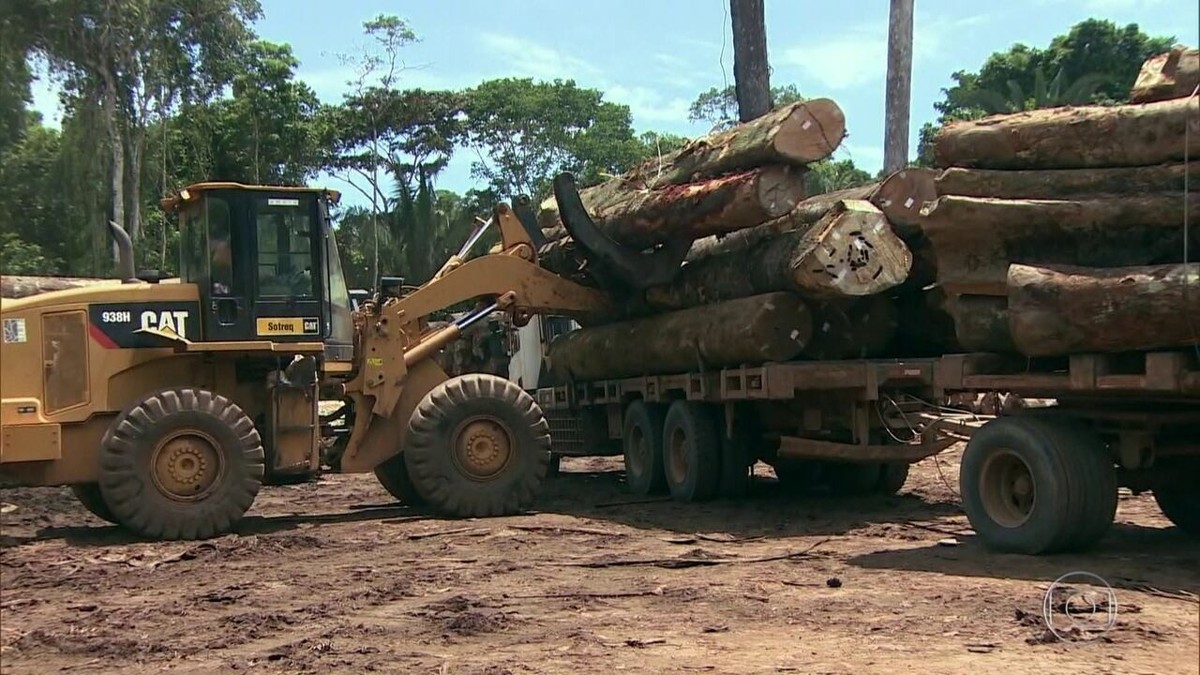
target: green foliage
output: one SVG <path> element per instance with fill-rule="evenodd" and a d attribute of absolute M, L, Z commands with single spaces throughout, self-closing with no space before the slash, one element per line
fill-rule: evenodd
<path fill-rule="evenodd" d="M 735 85 L 730 85 L 722 89 L 712 88 L 698 95 L 689 108 L 688 121 L 693 122 L 708 121 L 715 130 L 725 129 L 736 125 L 739 119 Z M 795 85 L 771 88 L 771 97 L 773 106 L 777 107 L 804 100 Z"/>
<path fill-rule="evenodd" d="M 952 74 L 953 86 L 943 89 L 944 99 L 933 105 L 939 115 L 937 125 L 957 120 L 975 119 L 985 114 L 1044 108 L 1072 104 L 1111 104 L 1124 102 L 1142 64 L 1148 57 L 1168 50 L 1175 41 L 1174 37 L 1162 36 L 1152 37 L 1142 32 L 1136 24 L 1121 26 L 1106 20 L 1088 19 L 1071 27 L 1066 34 L 1055 37 L 1045 49 L 1017 43 L 1005 51 L 991 54 L 978 71 L 958 71 Z M 922 129 L 918 164 L 930 164 L 930 143 L 939 126 Z"/>
<path fill-rule="evenodd" d="M 805 177 L 807 194 L 814 195 L 861 186 L 872 182 L 873 178 L 871 174 L 857 167 L 851 159 L 835 160 L 826 159 L 813 164 Z"/>
<path fill-rule="evenodd" d="M 58 263 L 47 257 L 41 246 L 22 241 L 15 232 L 0 232 L 0 273 L 7 275 L 51 275 L 58 271 L 59 267 Z"/>
<path fill-rule="evenodd" d="M 472 166 L 472 175 L 503 197 L 527 194 L 536 199 L 548 194 L 550 182 L 557 172 L 573 172 L 580 184 L 586 186 L 622 172 L 646 156 L 646 146 L 634 135 L 628 106 L 605 101 L 598 90 L 579 88 L 574 81 L 535 82 L 531 79 L 506 78 L 483 82 L 466 92 L 466 129 L 468 142 L 481 156 Z"/>

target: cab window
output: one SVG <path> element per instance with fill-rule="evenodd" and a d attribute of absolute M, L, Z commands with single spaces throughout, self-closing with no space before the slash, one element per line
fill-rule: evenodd
<path fill-rule="evenodd" d="M 205 246 L 205 226 L 201 202 L 197 202 L 185 207 L 181 212 L 180 224 L 181 232 L 180 255 L 180 278 L 187 283 L 199 283 L 205 276 L 204 254 Z"/>
<path fill-rule="evenodd" d="M 313 273 L 314 263 L 314 250 L 312 244 L 312 224 L 311 203 L 299 199 L 273 198 L 256 200 L 255 211 L 256 232 L 258 245 L 257 280 L 260 296 L 274 296 L 311 298 L 316 297 L 316 277 Z"/>
<path fill-rule="evenodd" d="M 209 264 L 211 291 L 213 295 L 229 295 L 233 293 L 234 277 L 230 203 L 221 197 L 209 196 L 206 200 L 206 218 L 208 230 L 209 252 Z"/>

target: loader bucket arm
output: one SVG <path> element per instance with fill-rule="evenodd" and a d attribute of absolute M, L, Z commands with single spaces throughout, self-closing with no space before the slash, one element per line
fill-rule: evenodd
<path fill-rule="evenodd" d="M 540 249 L 547 241 L 537 221 L 537 217 L 532 208 L 530 198 L 526 195 L 520 195 L 514 199 L 512 207 L 513 212 L 530 238 L 535 249 Z"/>
<path fill-rule="evenodd" d="M 602 276 L 610 278 L 628 288 L 639 290 L 671 282 L 694 241 L 690 239 L 674 239 L 647 253 L 630 249 L 616 242 L 598 228 L 587 212 L 576 186 L 574 176 L 564 172 L 554 178 L 553 189 L 563 225 L 583 254 L 584 258 L 595 265 Z"/>

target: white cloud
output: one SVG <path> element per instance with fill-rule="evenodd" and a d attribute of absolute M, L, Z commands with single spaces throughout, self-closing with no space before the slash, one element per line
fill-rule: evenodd
<path fill-rule="evenodd" d="M 600 70 L 586 61 L 553 48 L 510 35 L 495 33 L 484 33 L 480 39 L 483 46 L 507 62 L 507 69 L 512 75 L 546 79 L 578 79 L 582 76 L 600 76 Z"/>
<path fill-rule="evenodd" d="M 690 100 L 680 97 L 665 97 L 658 90 L 640 86 L 628 86 L 610 83 L 604 89 L 606 99 L 628 105 L 636 127 L 640 127 L 649 122 L 686 123 Z"/>
<path fill-rule="evenodd" d="M 877 21 L 850 27 L 833 37 L 784 48 L 782 62 L 802 69 L 819 84 L 830 89 L 841 90 L 858 87 L 883 79 L 886 74 L 888 27 L 885 17 Z M 960 32 L 967 28 L 985 23 L 986 16 L 971 16 L 959 18 L 923 17 L 918 13 L 914 20 L 913 53 L 914 63 L 936 59 L 942 54 L 948 41 L 961 38 Z"/>

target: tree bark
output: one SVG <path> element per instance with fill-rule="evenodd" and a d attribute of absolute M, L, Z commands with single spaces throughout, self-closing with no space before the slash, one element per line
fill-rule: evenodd
<path fill-rule="evenodd" d="M 632 189 L 625 191 L 592 193 L 585 206 L 598 227 L 619 243 L 638 249 L 648 248 L 674 238 L 700 238 L 754 226 L 787 214 L 804 198 L 805 173 L 801 168 L 776 165 L 682 185 L 669 185 L 653 190 Z M 543 212 L 543 224 L 553 217 L 552 225 L 557 231 L 550 238 L 560 240 L 566 236 L 556 209 Z"/>
<path fill-rule="evenodd" d="M 1200 263 L 1172 265 L 1097 269 L 1066 266 L 1041 267 L 1014 265 L 1008 271 L 1010 319 L 1013 340 L 1018 351 L 1029 357 L 1150 350 L 1200 345 Z"/>
<path fill-rule="evenodd" d="M 692 141 L 678 150 L 659 157 L 652 157 L 624 174 L 580 191 L 585 205 L 610 201 L 624 191 L 655 189 L 670 185 L 685 184 L 773 164 L 804 166 L 830 156 L 840 144 L 845 132 L 845 115 L 833 100 L 823 98 L 802 101 L 777 108 L 757 119 Z M 558 220 L 556 203 L 552 195 L 539 206 L 539 221 L 545 230 L 554 227 Z"/>
<path fill-rule="evenodd" d="M 120 283 L 118 280 L 74 277 L 24 276 L 5 275 L 0 277 L 0 297 L 7 299 L 15 299 L 33 296 L 48 292 L 106 284 L 114 285 Z"/>
<path fill-rule="evenodd" d="M 1200 175 L 1200 160 L 1188 163 L 1174 163 L 1155 166 L 1044 170 L 1000 170 L 949 168 L 940 172 L 935 181 L 936 195 L 952 195 L 1004 199 L 1061 199 L 1081 195 L 1126 194 L 1140 194 L 1155 192 L 1183 191 L 1185 187 L 1185 174 L 1191 172 L 1194 187 L 1200 188 L 1200 181 L 1194 177 Z"/>
<path fill-rule="evenodd" d="M 756 227 L 739 230 L 722 236 L 716 235 L 696 240 L 685 259 L 690 262 L 747 248 L 764 239 L 776 237 L 782 233 L 810 225 L 822 219 L 842 201 L 866 200 L 880 210 L 894 229 L 903 230 L 918 226 L 922 221 L 921 210 L 924 204 L 936 198 L 934 183 L 935 172 L 927 169 L 907 169 L 890 175 L 882 182 L 816 195 L 798 203 L 786 217 Z"/>
<path fill-rule="evenodd" d="M 911 269 L 912 257 L 906 245 L 896 235 L 880 211 L 865 200 L 841 201 L 815 225 L 796 227 L 787 222 L 770 224 L 784 233 L 774 237 L 764 237 L 747 247 L 685 264 L 671 284 L 648 289 L 645 295 L 648 304 L 661 308 L 684 308 L 775 291 L 792 291 L 806 298 L 827 299 L 872 295 L 902 284 Z"/>
<path fill-rule="evenodd" d="M 1145 61 L 1131 90 L 1130 103 L 1145 103 L 1185 97 L 1189 96 L 1200 84 L 1200 50 L 1176 46 L 1171 51 L 1151 57 Z"/>
<path fill-rule="evenodd" d="M 833 360 L 875 358 L 884 355 L 897 333 L 899 322 L 899 314 L 896 304 L 883 294 L 868 297 L 821 303 L 810 303 L 813 327 L 812 337 L 801 353 L 804 358 L 815 360 Z"/>
<path fill-rule="evenodd" d="M 1184 214 L 1186 201 L 1190 228 L 1189 257 L 1200 258 L 1200 191 L 1186 194 L 1131 195 L 1080 200 L 1005 200 L 943 195 L 926 207 L 924 231 L 935 254 L 938 282 L 949 292 L 1004 296 L 1009 263 L 1078 265 L 1096 267 L 1112 267 L 1182 262 L 1184 255 Z"/>
<path fill-rule="evenodd" d="M 733 38 L 735 93 L 741 122 L 746 122 L 767 114 L 772 107 L 770 87 L 763 0 L 730 0 L 731 26 Z"/>
<path fill-rule="evenodd" d="M 913 30 L 913 0 L 890 0 L 885 120 L 885 136 L 884 171 L 891 172 L 900 171 L 908 164 Z"/>
<path fill-rule="evenodd" d="M 714 368 L 788 360 L 797 356 L 812 337 L 812 321 L 807 307 L 799 297 L 787 293 L 771 293 L 722 303 L 590 328 L 578 329 L 557 338 L 550 344 L 548 359 L 551 373 L 557 377 L 584 380 L 691 372 Z"/>
<path fill-rule="evenodd" d="M 1151 165 L 1185 160 L 1185 153 L 1200 158 L 1200 100 L 1174 99 L 1139 105 L 1062 107 L 991 116 L 975 121 L 952 122 L 943 127 L 934 140 L 936 162 L 941 167 L 954 166 L 997 169 L 1061 169 Z M 1190 124 L 1191 130 L 1185 141 L 1185 130 Z"/>
<path fill-rule="evenodd" d="M 946 299 L 945 309 L 953 319 L 957 345 L 962 349 L 969 352 L 1011 353 L 1016 351 L 1008 323 L 1008 300 L 1004 297 L 977 295 L 961 295 Z"/>

